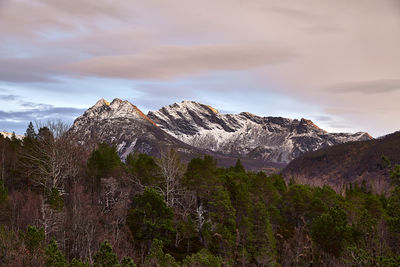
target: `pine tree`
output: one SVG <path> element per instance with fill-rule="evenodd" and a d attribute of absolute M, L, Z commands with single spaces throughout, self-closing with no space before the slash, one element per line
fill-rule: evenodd
<path fill-rule="evenodd" d="M 94 262 L 93 266 L 96 267 L 120 267 L 117 255 L 114 253 L 111 245 L 106 239 L 100 246 L 99 251 L 95 254 L 94 258 Z"/>
<path fill-rule="evenodd" d="M 58 248 L 57 244 L 54 238 L 50 241 L 50 242 L 46 249 L 46 253 L 47 257 L 46 267 L 67 267 L 68 265 L 64 255 L 63 254 Z"/>
<path fill-rule="evenodd" d="M 136 267 L 136 265 L 133 260 L 132 258 L 128 257 L 124 257 L 121 261 L 121 267 Z"/>
<path fill-rule="evenodd" d="M 177 267 L 179 266 L 171 255 L 163 252 L 163 244 L 162 240 L 154 239 L 149 253 L 145 261 L 145 266 L 150 266 L 171 267 Z"/>
<path fill-rule="evenodd" d="M 36 133 L 33 125 L 32 122 L 30 122 L 26 131 L 25 136 L 31 139 L 35 139 L 37 136 L 37 134 Z"/>

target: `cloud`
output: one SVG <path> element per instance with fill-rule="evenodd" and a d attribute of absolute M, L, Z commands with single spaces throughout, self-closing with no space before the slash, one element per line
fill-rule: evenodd
<path fill-rule="evenodd" d="M 40 108 L 18 111 L 11 112 L 5 111 L 0 111 L 0 125 L 4 121 L 28 121 L 26 122 L 37 120 L 42 120 L 54 118 L 58 118 L 62 119 L 75 117 L 83 113 L 85 109 L 81 109 L 66 107 L 56 107 L 50 106 L 44 109 Z"/>
<path fill-rule="evenodd" d="M 133 79 L 152 79 L 159 80 L 170 79 L 184 76 L 201 74 L 205 72 L 233 70 L 241 70 L 285 62 L 293 58 L 294 54 L 284 49 L 265 45 L 253 45 L 208 45 L 186 46 L 167 46 L 131 55 L 97 57 L 76 63 L 66 65 L 65 69 L 83 75 L 92 75 L 106 77 Z"/>
<path fill-rule="evenodd" d="M 36 58 L 0 58 L 0 81 L 17 82 L 25 83 L 34 82 L 56 82 L 58 81 L 50 76 L 56 75 L 54 68 L 54 63 L 52 59 Z"/>
<path fill-rule="evenodd" d="M 0 86 L 23 91 L 23 98 L 11 100 L 14 91 L 2 92 L 4 104 L 9 100 L 14 105 L 25 99 L 50 103 L 73 102 L 78 107 L 90 105 L 92 100 L 106 95 L 111 98 L 115 96 L 142 100 L 147 106 L 156 107 L 160 104 L 192 98 L 221 104 L 226 109 L 254 107 L 253 112 L 267 114 L 285 111 L 293 116 L 304 117 L 302 113 L 332 116 L 332 122 L 340 117 L 340 124 L 349 125 L 354 129 L 384 132 L 399 128 L 397 103 L 400 96 L 397 84 L 400 73 L 400 21 L 398 0 L 367 1 L 350 0 L 322 1 L 315 0 L 289 1 L 270 0 L 266 1 L 207 0 L 195 1 L 83 0 L 79 1 L 47 0 L 14 1 L 0 0 Z M 52 108 L 23 102 L 21 110 Z M 137 83 L 149 83 L 158 82 L 157 87 L 134 88 Z M 319 112 L 331 107 L 335 114 Z M 282 103 L 284 97 L 294 100 L 287 104 Z M 391 110 L 380 112 L 385 106 Z"/>
<path fill-rule="evenodd" d="M 354 92 L 366 94 L 379 94 L 400 91 L 400 79 L 386 79 L 382 80 L 373 80 L 371 81 L 353 82 L 337 84 L 329 89 L 333 91 L 339 93 L 350 93 Z"/>
<path fill-rule="evenodd" d="M 11 94 L 6 94 L 8 95 L 0 95 L 0 100 L 11 101 L 15 100 L 19 98 L 19 96 Z"/>
<path fill-rule="evenodd" d="M 322 115 L 320 116 L 314 116 L 315 120 L 323 122 L 328 122 L 333 120 L 333 118 L 329 116 Z"/>

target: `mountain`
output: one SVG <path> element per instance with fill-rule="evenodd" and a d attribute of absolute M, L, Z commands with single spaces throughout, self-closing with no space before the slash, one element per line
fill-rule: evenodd
<path fill-rule="evenodd" d="M 116 144 L 118 152 L 121 158 L 125 159 L 129 153 L 136 151 L 153 155 L 157 155 L 164 147 L 172 147 L 183 152 L 192 148 L 181 142 L 168 134 L 161 129 L 150 119 L 134 105 L 127 101 L 116 98 L 110 103 L 103 99 L 99 100 L 96 104 L 84 112 L 84 114 L 77 118 L 69 131 L 77 140 L 80 144 L 95 144 L 99 142 L 113 143 Z"/>
<path fill-rule="evenodd" d="M 0 131 L 0 135 L 1 135 L 5 138 L 9 138 L 11 139 L 14 133 L 13 133 L 2 131 L 1 133 Z M 15 137 L 20 140 L 21 140 L 25 137 L 22 135 L 15 134 Z"/>
<path fill-rule="evenodd" d="M 316 151 L 306 153 L 290 162 L 282 172 L 286 180 L 294 179 L 299 182 L 308 184 L 319 185 L 328 184 L 338 190 L 342 188 L 344 184 L 355 183 L 361 184 L 364 181 L 369 186 L 373 188 L 375 192 L 384 193 L 388 191 L 390 184 L 389 176 L 387 167 L 381 157 L 385 156 L 395 164 L 400 164 L 400 131 L 381 138 L 359 142 L 352 142 L 324 148 Z"/>
<path fill-rule="evenodd" d="M 354 134 L 344 133 L 328 133 L 318 127 L 311 121 L 306 119 L 295 120 L 279 117 L 262 117 L 246 112 L 238 114 L 222 114 L 210 106 L 191 101 L 185 101 L 164 107 L 157 111 L 148 113 L 148 117 L 153 121 L 163 130 L 186 144 L 199 148 L 203 148 L 226 155 L 271 161 L 285 164 L 306 152 L 316 150 L 320 148 L 352 141 L 369 140 L 373 138 L 362 131 Z"/>
<path fill-rule="evenodd" d="M 83 144 L 89 148 L 93 148 L 98 142 L 114 143 L 121 158 L 124 159 L 131 153 L 136 151 L 149 154 L 155 156 L 159 155 L 161 151 L 169 147 L 174 149 L 180 153 L 181 157 L 184 161 L 188 161 L 192 158 L 201 156 L 207 154 L 212 156 L 217 159 L 219 166 L 233 166 L 238 158 L 221 154 L 201 148 L 197 148 L 189 145 L 177 139 L 163 130 L 158 126 L 147 116 L 134 105 L 125 100 L 115 99 L 110 103 L 103 99 L 101 99 L 93 106 L 84 112 L 84 114 L 77 118 L 68 132 L 78 143 Z M 277 168 L 281 169 L 283 165 L 263 160 L 255 160 L 244 157 L 240 159 L 246 168 L 255 170 Z"/>

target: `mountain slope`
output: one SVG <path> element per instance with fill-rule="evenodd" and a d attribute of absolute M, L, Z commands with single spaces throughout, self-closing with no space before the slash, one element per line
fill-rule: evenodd
<path fill-rule="evenodd" d="M 161 152 L 167 148 L 172 148 L 179 152 L 183 161 L 188 161 L 194 157 L 200 157 L 206 154 L 210 155 L 217 159 L 219 166 L 233 166 L 238 158 L 228 155 L 224 155 L 204 149 L 191 146 L 177 139 L 166 132 L 159 127 L 148 117 L 144 114 L 134 105 L 127 101 L 123 101 L 119 99 L 114 99 L 110 104 L 102 98 L 93 106 L 87 110 L 79 117 L 75 120 L 69 132 L 77 142 L 86 146 L 90 149 L 94 148 L 98 142 L 104 142 L 109 144 L 114 143 L 121 158 L 124 159 L 131 153 L 136 151 L 149 154 L 157 157 Z M 281 169 L 283 165 L 263 160 L 256 160 L 243 157 L 242 162 L 247 169 L 258 170 L 271 167 Z"/>
<path fill-rule="evenodd" d="M 157 111 L 148 113 L 148 117 L 162 129 L 178 139 L 192 146 L 204 148 L 227 155 L 272 161 L 280 163 L 286 163 L 306 152 L 316 150 L 322 147 L 338 144 L 351 141 L 368 140 L 372 138 L 366 133 L 360 132 L 355 134 L 341 133 L 329 133 L 317 127 L 312 121 L 304 119 L 296 120 L 279 117 L 260 117 L 247 112 L 236 114 L 221 114 L 215 109 L 206 105 L 191 101 L 183 101 L 183 102 L 164 107 Z"/>
<path fill-rule="evenodd" d="M 185 149 L 190 149 L 190 147 L 169 135 L 162 130 L 135 106 L 129 102 L 115 99 L 110 103 L 101 98 L 95 105 L 90 108 L 82 115 L 75 120 L 69 132 L 74 135 L 78 142 L 86 144 L 88 143 L 95 144 L 99 142 L 113 143 L 117 145 L 118 152 L 124 160 L 129 153 L 136 151 L 153 155 L 159 154 L 160 150 L 168 146 L 173 147 L 182 151 Z"/>
<path fill-rule="evenodd" d="M 381 157 L 386 156 L 391 160 L 393 164 L 400 164 L 400 131 L 378 139 L 359 142 L 353 142 L 324 148 L 317 151 L 307 153 L 292 161 L 282 172 L 286 180 L 293 179 L 303 183 L 318 185 L 329 184 L 335 188 L 340 188 L 343 184 L 354 183 L 361 183 L 364 181 L 377 192 L 386 192 L 389 187 L 388 171 Z"/>

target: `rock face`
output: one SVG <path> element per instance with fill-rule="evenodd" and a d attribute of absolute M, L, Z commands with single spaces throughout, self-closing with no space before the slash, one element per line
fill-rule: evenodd
<path fill-rule="evenodd" d="M 190 147 L 171 136 L 161 129 L 134 105 L 127 101 L 123 101 L 119 99 L 115 99 L 110 103 L 101 98 L 95 105 L 90 108 L 82 115 L 75 120 L 69 132 L 82 144 L 95 144 L 99 142 L 114 143 L 117 147 L 118 152 L 122 159 L 125 159 L 129 153 L 136 151 L 153 155 L 157 154 L 166 147 L 170 146 L 178 150 L 190 149 Z"/>
<path fill-rule="evenodd" d="M 312 121 L 304 119 L 298 120 L 279 117 L 262 117 L 246 112 L 238 114 L 221 114 L 215 109 L 206 105 L 191 101 L 183 101 L 183 102 L 164 107 L 157 111 L 148 113 L 148 117 L 166 132 L 187 144 L 199 148 L 208 149 L 212 151 L 235 157 L 246 157 L 254 159 L 260 159 L 280 163 L 287 163 L 306 152 L 316 150 L 324 147 L 353 141 L 369 140 L 373 138 L 365 132 L 359 132 L 354 134 L 344 133 L 328 133 L 315 125 Z"/>

